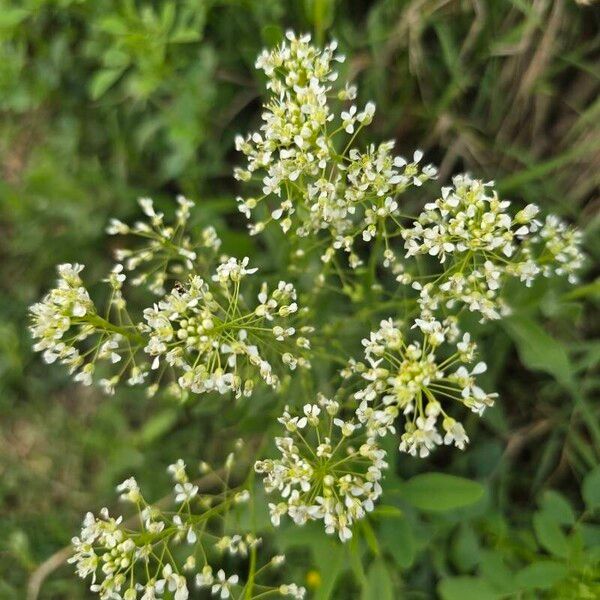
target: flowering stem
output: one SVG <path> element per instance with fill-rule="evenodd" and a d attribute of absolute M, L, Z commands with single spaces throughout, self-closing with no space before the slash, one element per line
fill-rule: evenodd
<path fill-rule="evenodd" d="M 250 562 L 248 579 L 245 591 L 245 599 L 250 600 L 252 597 L 252 588 L 253 588 L 256 569 L 256 547 L 257 546 L 253 545 L 250 550 Z"/>
<path fill-rule="evenodd" d="M 118 326 L 103 318 L 98 315 L 89 315 L 85 320 L 96 328 L 122 335 L 129 340 L 141 343 L 145 340 L 133 327 Z"/>

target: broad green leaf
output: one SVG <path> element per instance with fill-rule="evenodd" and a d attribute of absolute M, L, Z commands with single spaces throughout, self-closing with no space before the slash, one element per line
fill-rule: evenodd
<path fill-rule="evenodd" d="M 452 539 L 451 552 L 451 558 L 453 562 L 460 571 L 464 573 L 470 572 L 478 563 L 480 559 L 480 548 L 479 541 L 472 528 L 468 523 L 462 523 L 459 527 Z"/>
<path fill-rule="evenodd" d="M 541 370 L 551 375 L 558 381 L 570 388 L 572 383 L 572 366 L 564 347 L 541 327 L 531 319 L 520 316 L 514 316 L 504 320 L 503 326 L 515 343 L 521 360 L 525 366 L 533 370 Z"/>
<path fill-rule="evenodd" d="M 565 564 L 557 561 L 549 560 L 543 560 L 531 564 L 516 573 L 516 582 L 519 588 L 527 590 L 534 589 L 548 589 L 564 578 L 567 574 L 568 570 Z"/>
<path fill-rule="evenodd" d="M 568 553 L 568 541 L 566 536 L 557 522 L 549 515 L 542 511 L 534 514 L 533 521 L 534 530 L 537 538 L 541 546 L 549 552 L 560 557 L 566 557 Z"/>
<path fill-rule="evenodd" d="M 559 493 L 553 490 L 548 490 L 543 494 L 541 504 L 544 512 L 548 514 L 558 523 L 562 525 L 573 525 L 575 522 L 575 514 L 569 502 Z"/>
<path fill-rule="evenodd" d="M 356 581 L 362 586 L 366 585 L 366 576 L 363 564 L 363 554 L 359 536 L 356 529 L 355 530 L 354 535 L 348 544 L 344 544 L 347 551 L 347 556 Z"/>
<path fill-rule="evenodd" d="M 569 292 L 565 294 L 564 298 L 568 300 L 579 299 L 589 297 L 596 298 L 600 297 L 600 277 L 594 281 L 590 283 L 578 286 L 573 289 Z"/>
<path fill-rule="evenodd" d="M 360 531 L 363 536 L 365 541 L 369 547 L 374 556 L 380 556 L 380 551 L 378 542 L 377 537 L 373 529 L 369 520 L 363 519 L 360 523 Z"/>
<path fill-rule="evenodd" d="M 485 580 L 481 578 L 464 576 L 466 577 L 453 577 L 442 580 L 438 586 L 438 592 L 442 600 L 496 600 L 502 597 L 502 594 L 497 591 Z"/>
<path fill-rule="evenodd" d="M 399 517 L 386 519 L 382 522 L 379 528 L 379 541 L 382 547 L 391 555 L 398 566 L 403 569 L 409 568 L 413 563 L 415 556 L 415 542 L 413 534 L 407 519 L 403 516 L 397 516 Z"/>
<path fill-rule="evenodd" d="M 361 600 L 393 600 L 397 597 L 394 593 L 393 583 L 391 579 L 390 574 L 383 560 L 379 558 L 373 562 L 368 571 L 367 578 L 362 590 Z"/>
<path fill-rule="evenodd" d="M 334 16 L 335 9 L 334 0 L 305 0 L 305 11 L 308 20 L 311 21 L 317 33 L 325 31 L 332 23 Z"/>
<path fill-rule="evenodd" d="M 434 472 L 418 475 L 403 483 L 398 490 L 401 496 L 408 502 L 418 509 L 426 511 L 444 511 L 456 509 L 474 504 L 482 497 L 484 490 L 483 486 L 478 482 L 452 475 Z"/>
<path fill-rule="evenodd" d="M 501 551 L 482 549 L 479 567 L 479 571 L 488 582 L 495 588 L 507 594 L 516 591 L 513 573 L 506 564 Z"/>
<path fill-rule="evenodd" d="M 298 546 L 310 549 L 313 559 L 313 563 L 318 571 L 321 584 L 311 596 L 315 600 L 327 600 L 332 599 L 336 584 L 340 576 L 348 567 L 348 549 L 337 540 L 322 536 L 322 528 L 309 524 L 302 527 L 291 527 L 277 531 L 277 537 L 283 550 L 287 552 L 289 548 Z"/>
<path fill-rule="evenodd" d="M 584 479 L 582 487 L 582 493 L 586 506 L 590 511 L 600 507 L 600 467 L 597 467 L 589 472 Z"/>

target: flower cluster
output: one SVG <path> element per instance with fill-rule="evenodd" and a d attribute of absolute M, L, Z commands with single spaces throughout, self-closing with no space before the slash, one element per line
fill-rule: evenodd
<path fill-rule="evenodd" d="M 38 340 L 34 346 L 34 350 L 43 352 L 44 360 L 50 364 L 59 359 L 73 371 L 77 369 L 83 362 L 81 355 L 65 336 L 72 326 L 80 323 L 88 315 L 95 315 L 96 309 L 81 279 L 80 274 L 85 266 L 78 264 L 62 264 L 57 267 L 59 277 L 56 287 L 45 296 L 42 301 L 33 305 L 30 309 L 32 318 L 31 331 L 33 338 Z M 88 327 L 83 326 L 74 337 L 80 340 L 86 339 L 91 333 Z"/>
<path fill-rule="evenodd" d="M 421 253 L 436 257 L 445 270 L 441 274 L 425 284 L 415 281 L 412 286 L 419 291 L 421 309 L 435 311 L 442 305 L 451 308 L 457 305 L 465 305 L 472 311 L 480 312 L 484 319 L 498 319 L 509 311 L 499 294 L 508 278 L 515 277 L 529 286 L 538 274 L 567 274 L 570 281 L 574 281 L 576 271 L 582 266 L 583 258 L 580 248 L 581 234 L 563 223 L 556 217 L 550 216 L 543 225 L 536 217 L 540 211 L 536 205 L 530 204 L 512 216 L 508 211 L 511 202 L 499 199 L 492 183 L 474 179 L 467 175 L 458 175 L 453 178 L 453 186 L 442 188 L 442 195 L 434 202 L 425 205 L 424 210 L 411 227 L 401 230 L 405 241 L 406 259 Z"/>
<path fill-rule="evenodd" d="M 145 328 L 149 340 L 144 350 L 153 358 L 152 370 L 169 365 L 179 373 L 178 382 L 181 387 L 198 394 L 214 390 L 221 394 L 233 391 L 236 396 L 250 396 L 254 388 L 256 372 L 269 386 L 278 387 L 279 377 L 265 355 L 267 353 L 292 370 L 298 366 L 308 367 L 309 363 L 301 354 L 311 346 L 305 336 L 297 336 L 292 320 L 299 311 L 296 301 L 296 291 L 291 284 L 281 281 L 270 291 L 264 282 L 258 295 L 258 304 L 250 309 L 244 301 L 240 286 L 243 279 L 256 272 L 257 268 L 248 268 L 248 259 L 238 260 L 231 257 L 219 266 L 210 284 L 195 274 L 191 276 L 186 284 L 180 284 L 153 306 L 144 310 Z M 303 326 L 301 332 L 307 333 L 311 328 Z"/>
<path fill-rule="evenodd" d="M 115 382 L 129 369 L 129 383 L 137 382 L 141 369 L 136 362 L 136 353 L 140 346 L 136 346 L 138 335 L 133 325 L 116 325 L 100 316 L 79 275 L 85 266 L 78 264 L 62 264 L 57 267 L 59 278 L 56 286 L 39 302 L 30 307 L 31 322 L 30 331 L 35 341 L 34 350 L 43 352 L 44 360 L 48 363 L 59 361 L 68 367 L 70 373 L 74 374 L 74 380 L 91 386 L 98 359 L 112 366 L 120 363 L 124 355 L 130 356 L 116 378 L 100 380 L 106 391 L 112 391 Z M 115 310 L 121 323 L 124 316 L 128 319 L 125 302 L 120 291 L 124 276 L 117 266 L 110 274 L 107 280 L 111 288 L 109 311 Z"/>
<path fill-rule="evenodd" d="M 528 205 L 513 215 L 490 183 L 459 174 L 416 218 L 405 215 L 401 194 L 436 177 L 435 167 L 421 164 L 423 153 L 417 150 L 409 160 L 395 154 L 393 141 L 353 148 L 356 135 L 374 119 L 375 105 L 346 105 L 357 97 L 354 86 L 339 86 L 336 66 L 343 61 L 334 42 L 321 50 L 310 44 L 310 37 L 288 33 L 280 47 L 262 53 L 255 65 L 266 73 L 271 96 L 264 109 L 260 131 L 235 140 L 248 163 L 234 173 L 243 182 L 260 176 L 263 195 L 238 200 L 238 209 L 253 222 L 249 231 L 255 235 L 275 220 L 290 238 L 295 257 L 305 256 L 324 295 L 329 289 L 325 275 L 332 264 L 351 302 L 370 304 L 362 311 L 343 313 L 351 318 L 403 307 L 405 312 L 385 320 L 363 340 L 364 360 L 351 360 L 341 376 L 350 379 L 331 400 L 320 394 L 298 412 L 287 406 L 279 421 L 286 433 L 275 439 L 277 455 L 254 463 L 268 493 L 278 497 L 269 507 L 274 526 L 286 515 L 299 525 L 321 520 L 327 533 L 349 541 L 353 524 L 375 508 L 387 464 L 380 438 L 396 433 L 397 421 L 402 421 L 399 450 L 423 458 L 443 443 L 463 450 L 470 439 L 459 419 L 465 408 L 481 416 L 497 395 L 484 392 L 477 381 L 487 366 L 476 359 L 477 345 L 458 327 L 460 312 L 466 308 L 485 319 L 499 319 L 510 310 L 500 294 L 511 277 L 529 285 L 539 276 L 564 275 L 573 283 L 583 262 L 581 233 L 552 215 L 543 220 L 536 205 Z M 320 297 L 312 292 L 299 298 L 295 285 L 287 281 L 258 282 L 248 258 L 218 257 L 221 243 L 213 227 L 189 228 L 192 202 L 180 196 L 172 225 L 148 198 L 139 201 L 147 220 L 130 226 L 113 218 L 107 231 L 144 240 L 137 248 L 117 250 L 117 263 L 106 278 L 110 294 L 106 310 L 98 311 L 80 277 L 83 265 L 60 264 L 58 285 L 31 309 L 31 332 L 46 362 L 62 361 L 82 384 L 91 385 L 98 360 L 113 371 L 98 382 L 110 394 L 121 380 L 144 385 L 152 396 L 164 382 L 183 396 L 213 392 L 250 397 L 258 383 L 276 388 L 298 368 L 310 368 L 312 327 L 306 325 L 306 314 L 320 309 Z M 255 577 L 284 560 L 278 556 L 256 571 L 256 553 L 261 539 L 229 530 L 224 515 L 232 505 L 249 499 L 248 488 L 208 495 L 187 474 L 184 462 L 171 464 L 176 511 L 168 512 L 146 502 L 135 479 L 129 478 L 117 488 L 122 499 L 137 507 L 140 530 L 102 508 L 98 516 L 87 515 L 72 558 L 80 577 L 92 577 L 91 589 L 103 599 L 131 600 L 188 599 L 191 582 L 221 598 L 256 598 L 274 594 L 302 599 L 305 590 L 295 584 L 262 586 Z M 128 273 L 133 286 L 145 285 L 155 295 L 131 318 L 124 292 Z M 345 361 L 334 354 L 341 344 L 323 318 L 323 357 Z M 249 557 L 250 572 L 247 584 L 228 570 L 235 557 Z M 397 279 L 378 279 L 381 258 Z M 346 253 L 350 271 L 339 266 L 336 253 Z M 297 267 L 299 290 L 307 280 Z M 432 263 L 436 272 L 420 273 Z"/>
<path fill-rule="evenodd" d="M 271 205 L 265 220 L 256 220 L 249 230 L 254 234 L 259 233 L 270 221 L 277 221 L 284 232 L 291 231 L 302 238 L 326 230 L 329 234 L 328 245 L 321 258 L 327 263 L 339 248 L 348 253 L 350 266 L 354 268 L 361 263 L 353 249 L 354 239 L 360 235 L 365 242 L 371 240 L 387 219 L 399 216 L 397 197 L 411 185 L 421 186 L 423 182 L 436 176 L 436 170 L 430 165 L 419 168 L 422 152 L 415 152 L 412 162 L 392 154 L 393 142 L 370 146 L 365 153 L 351 147 L 354 137 L 374 119 L 375 106 L 371 101 L 360 111 L 355 104 L 338 112 L 330 105 L 332 101 L 342 102 L 356 98 L 355 86 L 334 87 L 339 75 L 334 65 L 344 61 L 344 57 L 336 53 L 337 43 L 333 42 L 321 50 L 311 45 L 309 35 L 298 36 L 288 31 L 285 41 L 276 49 L 262 52 L 255 65 L 268 76 L 267 87 L 272 95 L 262 116 L 264 122 L 259 131 L 236 139 L 236 148 L 248 157 L 246 169 L 236 168 L 235 177 L 243 181 L 250 180 L 254 173 L 263 172 L 261 196 L 238 200 L 240 211 L 250 218 L 260 204 L 264 201 Z M 352 137 L 342 145 L 337 138 L 344 134 Z"/>
<path fill-rule="evenodd" d="M 254 598 L 266 592 L 288 598 L 303 599 L 305 589 L 292 583 L 275 586 L 257 583 L 255 576 L 269 567 L 276 568 L 283 563 L 285 556 L 277 555 L 253 574 L 253 584 L 243 583 L 238 574 L 228 574 L 216 565 L 222 561 L 224 555 L 245 557 L 259 547 L 261 540 L 251 534 L 222 535 L 219 530 L 222 525 L 222 515 L 229 507 L 247 501 L 248 493 L 225 490 L 222 494 L 199 494 L 199 486 L 189 482 L 184 461 L 179 460 L 168 468 L 174 480 L 175 500 L 180 506 L 178 511 L 166 511 L 146 501 L 135 479 L 131 477 L 117 487 L 121 500 L 135 505 L 141 529 L 134 529 L 122 516 L 112 517 L 104 507 L 97 516 L 87 513 L 79 536 L 73 538 L 74 555 L 69 559 L 82 579 L 91 576 L 90 590 L 98 594 L 101 600 L 157 600 L 163 598 L 187 600 L 194 584 L 197 588 L 208 588 L 213 596 L 223 599 L 232 598 Z"/>
<path fill-rule="evenodd" d="M 138 221 L 130 226 L 117 219 L 112 218 L 106 232 L 111 235 L 135 235 L 146 243 L 135 249 L 118 249 L 115 253 L 116 261 L 124 264 L 127 271 L 138 273 L 130 279 L 133 286 L 146 285 L 149 290 L 159 295 L 165 295 L 165 281 L 185 277 L 188 273 L 206 269 L 210 261 L 220 248 L 221 242 L 213 226 L 208 226 L 201 229 L 199 239 L 193 239 L 186 232 L 191 211 L 195 203 L 182 196 L 177 196 L 178 207 L 175 214 L 175 223 L 171 225 L 165 224 L 164 213 L 156 211 L 153 201 L 148 198 L 142 198 L 138 201 L 147 221 Z"/>
<path fill-rule="evenodd" d="M 380 328 L 363 341 L 366 363 L 360 365 L 361 376 L 368 384 L 354 396 L 360 403 L 357 413 L 358 420 L 365 425 L 368 435 L 384 436 L 388 433 L 395 433 L 395 421 L 402 414 L 406 419 L 399 449 L 412 455 L 427 456 L 438 444 L 453 444 L 462 450 L 468 440 L 463 426 L 450 415 L 453 403 L 459 403 L 480 415 L 493 404 L 496 394 L 488 394 L 477 385 L 476 376 L 486 371 L 486 363 L 480 362 L 469 368 L 476 356 L 476 345 L 467 333 L 457 342 L 458 331 L 453 319 L 442 323 L 431 318 L 427 320 L 417 319 L 416 324 L 422 334 L 422 342 L 407 340 L 398 323 L 390 319 L 381 321 Z M 437 357 L 444 342 L 453 343 L 455 351 L 444 359 Z M 443 438 L 438 429 L 438 418 L 442 420 Z"/>
<path fill-rule="evenodd" d="M 126 282 L 125 267 L 119 262 L 105 279 L 110 289 L 107 309 L 101 317 L 80 277 L 83 265 L 60 264 L 58 285 L 30 309 L 32 319 L 31 332 L 36 341 L 35 350 L 42 352 L 48 364 L 58 360 L 67 365 L 75 380 L 86 385 L 92 384 L 99 360 L 111 371 L 97 382 L 107 394 L 113 394 L 117 385 L 124 379 L 130 385 L 144 384 L 150 397 L 156 393 L 166 373 L 174 395 L 215 391 L 221 394 L 232 392 L 238 397 L 251 395 L 258 380 L 275 388 L 279 385 L 282 365 L 289 371 L 311 367 L 307 357 L 311 327 L 301 324 L 305 312 L 298 307 L 296 290 L 292 284 L 280 280 L 272 289 L 264 281 L 257 292 L 257 302 L 250 306 L 246 301 L 248 291 L 243 280 L 258 271 L 248 266 L 248 258 L 222 257 L 212 277 L 198 261 L 190 239 L 181 235 L 192 204 L 180 196 L 176 227 L 164 227 L 162 214 L 156 213 L 150 200 L 140 200 L 145 213 L 151 217 L 153 230 L 149 225 L 138 223 L 131 228 L 113 220 L 110 231 L 123 233 L 132 232 L 151 239 L 149 246 L 128 256 L 126 269 L 134 270 L 142 265 L 141 275 L 136 278 L 138 286 L 146 275 L 153 273 L 153 291 L 158 293 L 168 278 L 180 272 L 189 274 L 150 307 L 143 310 L 144 322 L 134 322 L 128 311 L 123 289 Z M 205 231 L 202 235 L 215 251 L 220 242 Z M 174 263 L 174 256 L 185 257 L 186 265 Z M 161 264 L 161 275 L 154 269 L 154 259 Z M 206 272 L 205 279 L 198 274 L 198 270 Z"/>
<path fill-rule="evenodd" d="M 259 461 L 255 464 L 255 470 L 263 475 L 266 493 L 278 492 L 281 497 L 281 502 L 269 504 L 272 523 L 277 526 L 282 516 L 287 514 L 296 524 L 301 525 L 313 520 L 323 520 L 327 534 L 337 533 L 341 541 L 346 541 L 352 537 L 351 527 L 354 521 L 362 518 L 371 511 L 382 490 L 380 482 L 386 467 L 385 454 L 372 437 L 365 439 L 360 430 L 362 426 L 353 419 L 345 420 L 339 417 L 340 405 L 336 401 L 319 396 L 317 404 L 305 404 L 302 414 L 292 416 L 287 407 L 279 421 L 285 428 L 288 435 L 276 438 L 275 442 L 281 457 Z"/>

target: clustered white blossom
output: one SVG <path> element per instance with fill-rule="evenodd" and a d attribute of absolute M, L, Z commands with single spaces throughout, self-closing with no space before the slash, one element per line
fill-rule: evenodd
<path fill-rule="evenodd" d="M 147 285 L 148 289 L 160 296 L 166 294 L 165 285 L 167 279 L 180 278 L 188 273 L 206 269 L 208 262 L 219 250 L 221 242 L 214 227 L 210 224 L 199 231 L 199 238 L 191 237 L 186 232 L 191 211 L 195 203 L 181 195 L 176 198 L 178 205 L 175 215 L 175 223 L 171 225 L 165 223 L 164 213 L 156 211 L 153 200 L 149 198 L 141 198 L 138 202 L 148 221 L 136 221 L 132 227 L 117 219 L 112 218 L 106 232 L 111 235 L 133 235 L 145 241 L 144 245 L 135 249 L 118 249 L 115 253 L 116 260 L 125 265 L 126 270 L 132 272 L 139 271 L 137 275 L 130 280 L 133 286 Z"/>
<path fill-rule="evenodd" d="M 85 385 L 91 385 L 98 360 L 103 360 L 113 366 L 120 362 L 125 352 L 129 353 L 130 357 L 117 379 L 128 369 L 130 381 L 138 377 L 140 369 L 136 362 L 134 346 L 137 339 L 137 334 L 134 327 L 114 325 L 106 319 L 100 316 L 80 276 L 84 266 L 80 264 L 62 264 L 57 267 L 59 277 L 56 286 L 39 302 L 30 307 L 31 322 L 30 331 L 35 341 L 34 350 L 43 352 L 44 361 L 50 364 L 57 360 L 68 367 L 70 373 L 74 375 L 74 380 Z M 126 313 L 125 304 L 121 291 L 123 278 L 118 265 L 110 274 L 107 280 L 111 287 L 109 310 L 114 310 L 121 316 Z M 116 380 L 101 380 L 101 385 L 111 393 Z M 130 338 L 130 343 L 125 344 L 126 337 Z M 80 349 L 88 344 L 88 348 Z"/>
<path fill-rule="evenodd" d="M 135 322 L 129 314 L 123 291 L 126 280 L 123 264 L 116 264 L 106 279 L 110 292 L 106 314 L 101 317 L 79 275 L 84 267 L 78 264 L 59 265 L 57 286 L 31 308 L 31 331 L 36 342 L 34 349 L 42 352 L 48 364 L 58 360 L 67 365 L 75 380 L 86 385 L 92 385 L 99 360 L 104 361 L 111 372 L 97 381 L 105 393 L 112 394 L 123 379 L 130 385 L 145 385 L 149 395 L 153 396 L 168 373 L 174 395 L 215 391 L 221 394 L 233 392 L 236 397 L 251 395 L 259 380 L 274 388 L 279 385 L 282 365 L 287 371 L 311 367 L 308 358 L 310 326 L 301 324 L 305 311 L 298 307 L 296 290 L 291 283 L 280 281 L 270 289 L 265 281 L 260 286 L 255 304 L 249 305 L 243 280 L 258 270 L 248 266 L 249 260 L 223 256 L 213 275 L 203 278 L 195 272 L 190 241 L 185 237 L 174 239 L 187 220 L 192 203 L 180 197 L 176 228 L 162 228 L 162 214 L 155 213 L 151 201 L 145 198 L 141 202 L 147 215 L 153 215 L 155 232 L 150 236 L 151 227 L 136 223 L 132 231 L 152 239 L 149 247 L 130 257 L 129 269 L 137 268 L 139 257 L 145 263 L 165 252 L 163 276 L 173 253 L 187 257 L 190 272 L 183 282 L 177 281 L 170 292 L 143 311 L 144 322 Z M 125 234 L 127 226 L 113 222 L 111 228 Z M 159 286 L 155 278 L 155 293 L 167 280 L 161 276 Z"/>
<path fill-rule="evenodd" d="M 70 368 L 71 372 L 75 370 L 83 363 L 83 359 L 78 351 L 64 336 L 74 324 L 79 324 L 80 320 L 91 314 L 95 314 L 96 309 L 81 279 L 80 274 L 85 266 L 78 264 L 62 264 L 57 267 L 59 277 L 56 287 L 45 296 L 42 301 L 33 305 L 30 309 L 32 317 L 31 332 L 34 339 L 38 340 L 34 346 L 34 350 L 43 352 L 44 360 L 50 364 L 59 359 Z M 75 336 L 78 340 L 82 340 L 94 332 L 83 326 Z"/>
<path fill-rule="evenodd" d="M 229 505 L 244 502 L 249 498 L 246 493 L 225 490 L 221 495 L 199 494 L 199 488 L 188 480 L 185 463 L 181 459 L 167 468 L 174 481 L 175 502 L 182 505 L 177 512 L 166 511 L 146 502 L 135 478 L 130 477 L 117 487 L 121 500 L 136 506 L 141 529 L 134 529 L 120 516 L 112 517 L 106 507 L 96 516 L 89 512 L 85 516 L 80 535 L 72 539 L 74 554 L 68 561 L 75 564 L 77 574 L 82 578 L 91 577 L 90 591 L 98 593 L 101 600 L 156 600 L 161 599 L 188 600 L 194 585 L 198 588 L 208 588 L 212 596 L 223 599 L 255 598 L 265 593 L 301 600 L 305 594 L 305 589 L 292 583 L 278 586 L 263 585 L 255 580 L 248 596 L 247 587 L 238 574 L 226 574 L 225 569 L 217 567 L 224 555 L 245 557 L 261 544 L 261 539 L 251 534 L 222 535 L 218 533 L 220 515 Z M 268 567 L 276 568 L 284 562 L 285 556 L 277 555 L 261 568 L 261 572 Z M 182 565 L 173 557 L 177 554 L 186 555 Z"/>
<path fill-rule="evenodd" d="M 177 370 L 179 386 L 198 394 L 214 390 L 221 394 L 234 392 L 236 396 L 251 396 L 257 373 L 269 386 L 278 387 L 279 377 L 265 355 L 267 353 L 293 371 L 297 366 L 308 367 L 310 363 L 300 354 L 311 347 L 307 337 L 297 336 L 292 319 L 300 311 L 296 302 L 296 290 L 291 284 L 281 281 L 270 292 L 266 283 L 262 283 L 256 307 L 250 309 L 244 301 L 239 283 L 246 277 L 256 272 L 257 268 L 248 268 L 248 259 L 239 260 L 231 258 L 219 265 L 210 284 L 194 274 L 185 285 L 181 284 L 154 305 L 144 310 L 145 330 L 149 337 L 145 350 L 153 359 L 152 369 L 159 369 L 162 363 Z M 307 333 L 311 328 L 303 326 L 301 332 Z"/>
<path fill-rule="evenodd" d="M 319 396 L 317 403 L 305 405 L 301 414 L 292 416 L 287 408 L 279 421 L 285 428 L 288 435 L 276 438 L 275 442 L 281 457 L 259 461 L 255 465 L 255 470 L 264 475 L 264 485 L 267 493 L 277 492 L 281 497 L 281 502 L 269 504 L 272 524 L 278 526 L 282 516 L 287 515 L 298 525 L 304 525 L 307 521 L 322 520 L 328 534 L 337 533 L 341 541 L 345 542 L 352 537 L 351 525 L 374 509 L 374 502 L 381 496 L 382 489 L 380 481 L 386 468 L 385 451 L 378 446 L 373 437 L 363 438 L 361 426 L 355 419 L 345 420 L 340 417 L 340 405 L 336 401 Z"/>
<path fill-rule="evenodd" d="M 402 415 L 406 419 L 399 449 L 414 456 L 426 457 L 438 444 L 452 444 L 463 450 L 469 439 L 461 423 L 451 416 L 455 404 L 462 405 L 481 416 L 485 409 L 493 404 L 496 394 L 485 393 L 477 384 L 476 376 L 486 371 L 486 363 L 480 362 L 471 367 L 476 355 L 476 345 L 466 332 L 458 342 L 459 332 L 452 318 L 442 323 L 430 317 L 428 320 L 417 319 L 416 324 L 422 335 L 422 341 L 411 341 L 403 332 L 400 324 L 390 319 L 381 321 L 380 328 L 363 341 L 366 363 L 356 368 L 367 385 L 354 396 L 360 403 L 357 412 L 358 420 L 365 425 L 368 435 L 383 436 L 395 432 L 395 422 Z M 452 344 L 454 351 L 441 356 L 444 346 Z M 438 418 L 441 422 L 443 436 L 438 429 Z"/>
<path fill-rule="evenodd" d="M 337 86 L 338 74 L 336 63 L 344 62 L 344 57 L 336 53 L 337 43 L 333 42 L 321 50 L 310 44 L 310 35 L 297 36 L 289 31 L 283 44 L 271 51 L 264 50 L 255 65 L 268 76 L 267 89 L 272 93 L 262 116 L 264 122 L 259 131 L 236 139 L 236 148 L 248 157 L 246 167 L 235 169 L 235 178 L 244 181 L 250 180 L 254 173 L 262 173 L 262 196 L 238 199 L 239 210 L 250 219 L 261 203 L 267 205 L 265 220 L 257 220 L 249 227 L 252 234 L 260 233 L 269 222 L 276 221 L 284 232 L 291 231 L 301 238 L 326 230 L 330 235 L 321 259 L 328 263 L 339 248 L 348 253 L 350 266 L 354 268 L 362 263 L 353 246 L 356 236 L 368 242 L 384 230 L 386 218 L 394 220 L 400 215 L 397 197 L 410 186 L 421 186 L 425 180 L 436 178 L 436 169 L 432 166 L 419 167 L 423 152 L 415 152 L 412 161 L 392 154 L 394 142 L 370 146 L 365 152 L 350 147 L 357 133 L 372 122 L 376 106 L 370 101 L 360 111 L 355 104 L 338 112 L 332 103 L 350 101 L 356 99 L 356 86 Z M 344 135 L 350 138 L 346 143 L 338 138 Z"/>
<path fill-rule="evenodd" d="M 540 209 L 532 203 L 512 216 L 508 211 L 511 202 L 499 199 L 492 182 L 484 182 L 463 174 L 454 177 L 452 186 L 442 188 L 442 195 L 435 202 L 426 204 L 424 210 L 411 227 L 401 230 L 405 240 L 406 258 L 422 254 L 436 257 L 444 268 L 443 272 L 427 283 L 413 282 L 413 287 L 419 291 L 421 310 L 436 311 L 441 305 L 451 309 L 457 305 L 466 305 L 470 310 L 479 312 L 484 319 L 499 319 L 509 311 L 500 294 L 508 278 L 515 277 L 529 286 L 538 275 L 566 274 L 572 284 L 576 279 L 576 272 L 582 267 L 581 232 L 567 226 L 558 217 L 549 216 L 543 224 L 536 218 Z"/>

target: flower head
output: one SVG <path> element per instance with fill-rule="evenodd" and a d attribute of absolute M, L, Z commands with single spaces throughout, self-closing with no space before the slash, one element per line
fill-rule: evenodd
<path fill-rule="evenodd" d="M 282 515 L 288 515 L 298 526 L 313 520 L 322 520 L 328 534 L 336 533 L 343 542 L 352 537 L 351 527 L 354 521 L 362 518 L 374 508 L 374 503 L 381 493 L 380 481 L 386 468 L 385 453 L 372 438 L 362 440 L 353 436 L 361 428 L 356 422 L 343 420 L 336 416 L 339 410 L 338 403 L 321 396 L 316 404 L 309 404 L 304 407 L 302 416 L 292 416 L 287 408 L 279 420 L 290 435 L 274 440 L 281 457 L 256 462 L 255 470 L 264 475 L 264 483 L 267 493 L 279 492 L 281 502 L 269 504 L 273 525 L 279 525 Z M 351 444 L 356 440 L 360 440 L 356 447 Z"/>
<path fill-rule="evenodd" d="M 455 340 L 457 332 L 453 321 L 441 323 L 429 318 L 416 320 L 422 335 L 422 341 L 411 341 L 406 338 L 399 326 L 390 319 L 382 321 L 379 329 L 371 333 L 369 338 L 363 340 L 366 360 L 369 366 L 360 375 L 368 384 L 354 395 L 360 403 L 357 413 L 359 421 L 364 424 L 369 435 L 382 436 L 396 432 L 395 423 L 401 415 L 405 418 L 404 432 L 401 437 L 399 450 L 425 458 L 437 445 L 453 443 L 462 450 L 469 441 L 461 424 L 447 414 L 453 404 L 457 402 L 479 414 L 492 404 L 496 395 L 486 393 L 477 385 L 476 376 L 485 371 L 485 363 L 479 362 L 470 370 L 465 366 L 474 359 L 475 347 L 467 334 L 456 344 L 454 353 L 443 359 L 438 356 L 446 340 Z M 438 429 L 439 417 L 446 433 L 443 438 Z"/>

